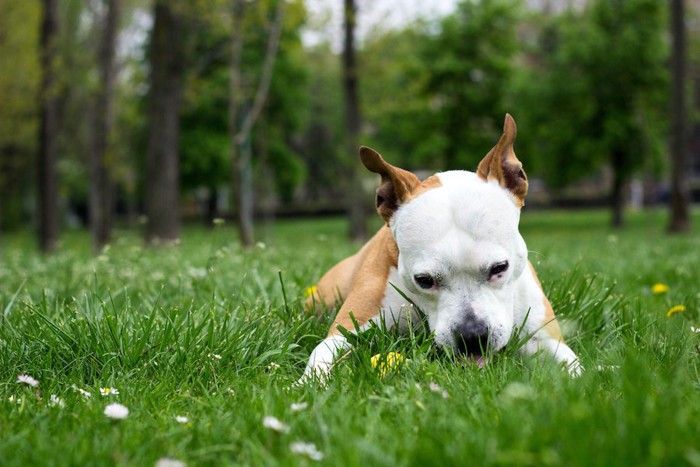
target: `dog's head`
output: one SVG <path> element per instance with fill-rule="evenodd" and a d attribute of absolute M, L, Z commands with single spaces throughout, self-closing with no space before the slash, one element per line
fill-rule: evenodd
<path fill-rule="evenodd" d="M 378 153 L 366 147 L 361 148 L 361 160 L 369 170 L 382 176 L 376 199 L 377 211 L 390 227 L 399 250 L 398 272 L 405 290 L 426 315 L 437 344 L 470 355 L 481 364 L 481 354 L 487 348 L 498 351 L 509 341 L 514 325 L 513 304 L 516 281 L 527 265 L 527 249 L 517 227 L 528 186 L 527 178 L 513 150 L 517 127 L 510 115 L 506 115 L 503 135 L 478 166 L 476 173 L 465 171 L 452 171 L 436 174 L 422 182 L 412 173 L 386 163 Z"/>

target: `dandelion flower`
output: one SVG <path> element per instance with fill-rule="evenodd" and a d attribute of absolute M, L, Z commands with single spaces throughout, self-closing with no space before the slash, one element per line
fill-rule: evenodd
<path fill-rule="evenodd" d="M 298 442 L 290 443 L 290 451 L 295 454 L 302 455 L 306 456 L 315 461 L 320 461 L 324 458 L 324 454 L 317 449 L 313 443 Z"/>
<path fill-rule="evenodd" d="M 285 433 L 289 431 L 289 427 L 274 416 L 265 416 L 263 420 L 263 426 L 268 429 L 282 433 Z"/>
<path fill-rule="evenodd" d="M 655 283 L 651 288 L 651 292 L 655 295 L 659 295 L 667 293 L 670 289 L 669 286 L 663 283 Z"/>
<path fill-rule="evenodd" d="M 168 458 L 159 458 L 155 464 L 155 467 L 186 467 L 186 464 L 180 460 Z"/>
<path fill-rule="evenodd" d="M 176 421 L 181 424 L 186 424 L 190 422 L 189 418 L 185 416 L 176 415 L 175 418 Z"/>
<path fill-rule="evenodd" d="M 104 410 L 104 415 L 110 418 L 117 420 L 125 419 L 129 415 L 129 410 L 126 406 L 117 403 L 113 403 L 106 406 Z"/>
<path fill-rule="evenodd" d="M 52 407 L 64 408 L 65 404 L 63 400 L 53 393 L 51 396 L 50 394 L 49 406 Z"/>
<path fill-rule="evenodd" d="M 26 384 L 32 387 L 36 387 L 39 385 L 39 381 L 28 375 L 21 374 L 17 376 L 17 381 L 15 382 L 22 384 Z"/>
<path fill-rule="evenodd" d="M 400 365 L 404 362 L 405 358 L 397 352 L 389 352 L 384 359 L 383 354 L 378 354 L 374 355 L 371 359 L 371 366 L 374 368 L 378 368 L 379 372 L 379 376 L 382 377 L 389 371 L 394 371 L 398 369 Z"/>
<path fill-rule="evenodd" d="M 289 409 L 293 412 L 299 412 L 304 410 L 308 408 L 308 403 L 304 402 L 300 402 L 302 403 L 292 403 Z"/>
<path fill-rule="evenodd" d="M 304 293 L 306 297 L 309 297 L 317 293 L 318 287 L 315 285 L 311 286 L 306 288 Z"/>
<path fill-rule="evenodd" d="M 666 316 L 669 318 L 678 313 L 686 311 L 686 307 L 683 305 L 677 305 L 672 307 L 667 311 Z"/>
<path fill-rule="evenodd" d="M 112 388 L 106 387 L 108 388 L 100 388 L 100 394 L 103 396 L 115 395 L 119 395 L 119 390 L 116 388 Z"/>

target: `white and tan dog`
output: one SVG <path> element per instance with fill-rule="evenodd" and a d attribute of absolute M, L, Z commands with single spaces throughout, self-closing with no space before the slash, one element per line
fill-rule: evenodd
<path fill-rule="evenodd" d="M 310 300 L 331 307 L 340 299 L 344 300 L 328 335 L 312 352 L 302 380 L 312 377 L 327 378 L 337 354 L 351 346 L 338 328 L 355 331 L 355 321 L 363 330 L 373 321 L 404 329 L 410 321 L 419 322 L 417 307 L 426 318 L 437 345 L 463 354 L 480 366 L 484 364 L 484 351 L 500 351 L 516 333 L 527 342 L 521 349 L 525 354 L 547 353 L 568 367 L 572 374 L 578 374 L 580 367 L 576 355 L 564 342 L 551 306 L 529 261 L 526 245 L 518 230 L 520 214 L 528 188 L 527 178 L 513 150 L 517 127 L 511 116 L 506 114 L 503 134 L 496 145 L 479 164 L 477 172 L 451 171 L 436 174 L 421 182 L 414 174 L 388 164 L 378 153 L 364 146 L 360 151 L 361 159 L 367 169 L 382 176 L 376 195 L 377 211 L 386 224 L 358 253 L 341 261 L 323 276 Z"/>

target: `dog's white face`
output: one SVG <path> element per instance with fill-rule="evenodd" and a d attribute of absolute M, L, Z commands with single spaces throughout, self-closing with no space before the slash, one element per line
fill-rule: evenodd
<path fill-rule="evenodd" d="M 437 344 L 480 359 L 487 346 L 495 352 L 504 347 L 510 338 L 515 324 L 513 308 L 515 282 L 527 264 L 527 248 L 518 230 L 520 211 L 511 194 L 496 182 L 486 182 L 470 171 L 452 171 L 438 174 L 441 186 L 426 191 L 400 207 L 393 216 L 390 226 L 399 249 L 398 272 L 404 286 L 410 291 L 415 303 L 426 315 Z"/>

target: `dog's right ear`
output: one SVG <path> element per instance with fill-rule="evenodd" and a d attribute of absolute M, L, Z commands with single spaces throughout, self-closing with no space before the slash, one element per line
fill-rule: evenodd
<path fill-rule="evenodd" d="M 410 199 L 412 191 L 420 184 L 420 180 L 412 173 L 388 164 L 379 153 L 368 147 L 362 146 L 360 149 L 360 156 L 363 163 L 368 170 L 381 175 L 381 182 L 376 191 L 376 204 L 377 212 L 388 225 L 391 218 L 400 205 Z"/>

